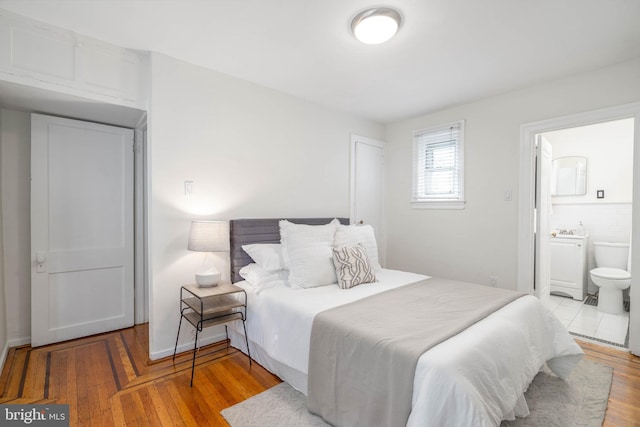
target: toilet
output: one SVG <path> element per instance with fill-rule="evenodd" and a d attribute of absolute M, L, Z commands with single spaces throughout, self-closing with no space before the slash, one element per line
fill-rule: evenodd
<path fill-rule="evenodd" d="M 626 243 L 594 242 L 594 254 L 596 267 L 589 272 L 593 283 L 599 287 L 598 300 L 597 309 L 603 313 L 616 314 L 621 314 L 624 312 L 623 301 L 623 290 L 628 289 L 631 283 L 630 262 L 630 245 Z"/>

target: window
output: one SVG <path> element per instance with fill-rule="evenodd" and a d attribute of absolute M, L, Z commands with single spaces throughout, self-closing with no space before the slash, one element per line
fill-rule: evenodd
<path fill-rule="evenodd" d="M 463 148 L 464 120 L 433 128 L 414 131 L 414 152 L 413 161 L 414 165 L 412 204 L 413 208 L 464 209 L 464 193 L 463 189 L 464 175 Z"/>

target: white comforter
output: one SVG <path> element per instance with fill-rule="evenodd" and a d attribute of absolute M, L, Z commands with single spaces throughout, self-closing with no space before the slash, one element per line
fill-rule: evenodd
<path fill-rule="evenodd" d="M 523 393 L 545 362 L 559 376 L 566 377 L 582 356 L 582 351 L 555 316 L 534 297 L 525 295 L 454 337 L 432 348 L 420 357 L 415 374 L 411 414 L 407 426 L 465 426 L 498 426 L 501 420 L 529 414 Z M 314 316 L 321 311 L 374 294 L 423 279 L 428 276 L 391 270 L 383 270 L 377 273 L 378 282 L 343 290 L 334 285 L 302 290 L 280 286 L 264 289 L 258 293 L 246 282 L 236 284 L 247 290 L 248 301 L 247 329 L 254 358 L 306 395 L 310 335 Z M 244 349 L 242 330 L 236 329 L 232 335 L 232 345 Z"/>

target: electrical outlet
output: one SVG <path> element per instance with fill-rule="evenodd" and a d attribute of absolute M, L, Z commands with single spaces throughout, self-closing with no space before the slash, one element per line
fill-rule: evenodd
<path fill-rule="evenodd" d="M 492 274 L 492 275 L 489 276 L 489 282 L 492 287 L 496 287 L 497 285 L 498 278 L 497 276 Z"/>

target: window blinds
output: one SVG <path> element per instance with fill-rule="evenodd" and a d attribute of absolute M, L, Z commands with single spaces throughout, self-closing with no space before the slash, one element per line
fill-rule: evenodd
<path fill-rule="evenodd" d="M 463 122 L 458 122 L 453 124 L 431 129 L 416 131 L 414 135 L 414 181 L 413 202 L 420 202 L 442 200 L 450 201 L 463 200 L 463 172 L 462 149 L 462 138 Z"/>

